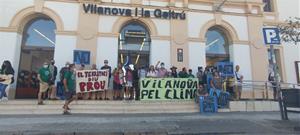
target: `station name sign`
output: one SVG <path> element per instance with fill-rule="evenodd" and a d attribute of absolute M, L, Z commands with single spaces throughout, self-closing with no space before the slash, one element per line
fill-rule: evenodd
<path fill-rule="evenodd" d="M 149 10 L 142 8 L 137 8 L 133 9 L 125 8 L 109 7 L 105 7 L 99 6 L 96 4 L 85 4 L 84 2 L 83 7 L 83 9 L 85 13 L 86 13 L 102 15 L 124 16 L 133 17 L 131 16 L 148 18 L 152 17 L 162 19 L 172 19 L 185 20 L 186 18 L 186 13 L 182 12 L 177 12 L 173 10 L 169 10 L 165 11 L 160 9 Z"/>

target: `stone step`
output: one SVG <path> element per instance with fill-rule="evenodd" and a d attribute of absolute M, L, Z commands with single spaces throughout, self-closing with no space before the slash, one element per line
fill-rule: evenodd
<path fill-rule="evenodd" d="M 90 100 L 78 100 L 71 103 L 74 104 L 91 105 L 124 105 L 129 104 L 133 105 L 140 104 L 146 105 L 151 104 L 163 105 L 165 104 L 170 105 L 168 104 L 185 105 L 193 104 L 196 103 L 192 100 L 180 101 L 173 100 L 175 101 L 108 101 Z M 8 101 L 4 101 L 0 102 L 0 105 L 30 105 L 37 104 L 37 100 L 10 100 Z M 48 105 L 51 104 L 64 104 L 64 100 L 60 100 L 52 101 L 47 100 L 43 102 Z"/>
<path fill-rule="evenodd" d="M 155 105 L 116 105 L 112 106 L 106 105 L 103 106 L 99 105 L 70 105 L 71 108 L 78 109 L 96 110 L 111 109 L 111 108 L 116 109 L 159 109 L 170 109 L 177 110 L 175 109 L 182 110 L 195 109 L 199 108 L 197 105 L 193 104 L 189 105 L 159 105 L 161 106 Z M 13 110 L 32 109 L 61 109 L 63 105 L 62 104 L 60 105 L 39 105 L 41 106 L 35 105 L 13 105 L 15 106 L 9 105 L 4 105 L 6 106 L 0 105 L 0 111 L 3 110 Z"/>
<path fill-rule="evenodd" d="M 97 101 L 83 100 L 79 100 L 74 102 L 70 105 L 72 113 L 85 113 L 89 114 L 91 113 L 104 114 L 117 113 L 121 114 L 126 113 L 192 113 L 199 112 L 199 105 L 192 101 L 130 101 Z M 45 101 L 45 105 L 37 105 L 37 100 L 10 100 L 9 102 L 0 102 L 0 114 L 59 114 L 63 111 L 62 107 L 65 101 Z M 218 109 L 218 112 L 242 112 L 265 111 L 279 111 L 278 102 L 272 101 L 231 101 L 228 109 Z"/>
<path fill-rule="evenodd" d="M 190 113 L 199 112 L 199 106 L 192 101 L 133 101 L 106 101 L 84 100 L 78 100 L 73 102 L 70 106 L 72 113 L 84 113 L 91 114 L 95 113 L 100 114 L 106 114 L 115 113 L 113 114 L 122 113 L 180 113 Z M 10 101 L 0 103 L 0 114 L 61 114 L 63 110 L 62 107 L 65 101 L 44 101 L 45 105 L 37 105 L 37 100 L 8 100 Z"/>

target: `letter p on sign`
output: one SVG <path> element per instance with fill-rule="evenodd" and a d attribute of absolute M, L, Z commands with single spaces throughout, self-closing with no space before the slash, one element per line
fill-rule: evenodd
<path fill-rule="evenodd" d="M 276 28 L 263 28 L 263 30 L 264 40 L 265 44 L 271 44 L 269 45 L 274 44 L 272 45 L 277 44 L 277 45 L 282 43 L 280 41 L 280 37 L 279 30 Z"/>

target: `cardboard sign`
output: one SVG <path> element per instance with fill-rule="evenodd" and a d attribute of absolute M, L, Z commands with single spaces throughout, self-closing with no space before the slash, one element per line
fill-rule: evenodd
<path fill-rule="evenodd" d="M 84 70 L 80 71 L 76 71 L 76 93 L 82 93 L 89 92 L 102 91 L 108 88 L 108 83 L 109 71 L 107 70 Z"/>
<path fill-rule="evenodd" d="M 198 80 L 197 78 L 145 78 L 140 80 L 140 94 L 141 100 L 190 100 L 194 99 L 196 90 L 197 90 Z"/>

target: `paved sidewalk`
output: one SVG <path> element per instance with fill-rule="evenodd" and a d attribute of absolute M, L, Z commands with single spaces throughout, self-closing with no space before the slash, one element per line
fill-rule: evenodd
<path fill-rule="evenodd" d="M 111 134 L 115 135 L 132 134 L 203 134 L 281 134 L 300 134 L 300 114 L 289 113 L 290 121 L 281 121 L 280 116 L 278 112 L 256 112 L 248 113 L 242 112 L 240 113 L 228 113 L 206 114 L 205 115 L 197 113 L 179 114 L 108 114 L 102 115 L 80 114 L 74 114 L 69 116 L 57 115 L 0 115 L 0 135 L 35 135 L 39 134 L 44 135 L 90 135 Z"/>

